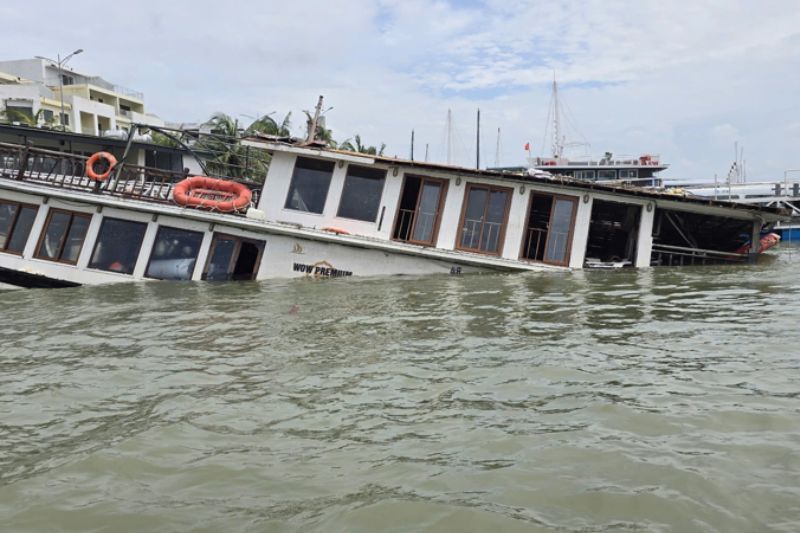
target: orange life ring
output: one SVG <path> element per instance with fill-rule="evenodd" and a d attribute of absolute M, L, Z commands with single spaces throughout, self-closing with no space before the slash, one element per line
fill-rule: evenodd
<path fill-rule="evenodd" d="M 111 172 L 118 162 L 114 155 L 108 152 L 102 151 L 93 154 L 86 162 L 86 173 L 89 178 L 96 181 L 105 181 L 109 176 Z M 108 162 L 108 169 L 100 175 L 94 169 L 94 165 L 102 159 Z"/>
<path fill-rule="evenodd" d="M 181 206 L 194 207 L 225 212 L 232 212 L 242 210 L 250 205 L 252 198 L 252 193 L 249 188 L 242 184 L 232 181 L 202 176 L 194 176 L 185 179 L 178 183 L 173 189 L 173 200 Z"/>
<path fill-rule="evenodd" d="M 338 235 L 350 235 L 350 232 L 344 229 L 333 227 L 325 227 L 321 230 L 334 233 Z"/>

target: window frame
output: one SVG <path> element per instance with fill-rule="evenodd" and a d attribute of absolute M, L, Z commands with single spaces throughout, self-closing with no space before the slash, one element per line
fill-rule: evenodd
<path fill-rule="evenodd" d="M 558 266 L 569 266 L 575 229 L 575 222 L 578 209 L 580 204 L 579 197 L 570 195 L 532 190 L 529 196 L 519 255 L 520 260 L 533 263 L 540 263 Z M 538 194 L 540 196 L 549 196 L 552 198 L 551 211 L 548 220 L 548 235 L 544 245 L 544 251 L 542 260 L 531 259 L 524 256 L 524 252 L 529 226 L 532 205 L 534 196 Z M 549 242 L 556 201 L 560 199 L 573 202 L 573 207 L 569 231 L 565 253 L 565 260 L 561 262 L 546 261 L 547 251 L 547 245 Z"/>
<path fill-rule="evenodd" d="M 49 208 L 46 220 L 41 230 L 34 254 L 34 258 L 41 260 L 74 266 L 78 264 L 86 241 L 93 216 L 94 214 L 57 208 Z M 43 243 L 53 216 L 55 213 L 62 213 L 70 215 L 70 219 L 68 224 L 59 243 L 57 259 L 44 257 L 40 254 Z M 87 230 L 83 237 L 75 261 L 63 260 L 61 257 L 64 251 L 64 246 L 73 224 L 75 217 L 87 219 Z"/>
<path fill-rule="evenodd" d="M 256 258 L 254 271 L 249 281 L 255 280 L 261 267 L 261 263 L 266 245 L 266 241 L 224 233 L 214 232 L 201 276 L 201 280 L 207 281 L 208 270 L 220 239 L 236 240 L 234 250 L 228 263 L 228 269 L 232 268 L 238 260 L 241 249 L 242 243 L 245 242 L 255 245 L 259 252 Z M 231 278 L 223 281 L 233 281 Z"/>
<path fill-rule="evenodd" d="M 386 180 L 388 173 L 388 169 L 365 166 L 366 165 L 349 164 L 343 181 L 341 193 L 339 199 L 339 204 L 336 211 L 336 218 L 376 224 L 380 211 L 380 206 L 383 198 L 383 194 L 386 186 Z M 374 217 L 371 219 L 355 218 L 341 215 L 342 202 L 345 197 L 345 192 L 351 168 L 364 169 L 370 172 L 374 171 L 383 173 L 381 180 L 381 185 Z M 373 177 L 357 176 L 352 177 L 373 180 L 378 179 Z"/>
<path fill-rule="evenodd" d="M 420 184 L 414 208 L 414 211 L 418 213 L 421 196 L 424 186 L 426 182 L 438 182 L 441 186 L 439 200 L 437 206 L 437 213 L 430 241 L 421 241 L 413 240 L 414 231 L 419 217 L 415 216 L 414 221 L 409 230 L 409 239 L 406 240 L 391 238 L 392 241 L 405 243 L 428 247 L 435 247 L 438 241 L 439 231 L 450 180 L 442 178 L 411 174 L 412 175 L 404 175 L 403 182 L 398 199 L 396 212 L 392 226 L 390 235 L 394 235 L 395 229 L 401 215 L 401 206 L 407 184 L 407 178 L 416 178 L 420 180 Z"/>
<path fill-rule="evenodd" d="M 330 187 L 333 180 L 333 176 L 336 170 L 336 162 L 332 161 L 310 157 L 298 156 L 296 158 L 283 207 L 284 210 L 311 215 L 315 215 L 319 216 L 324 215 L 325 209 L 330 192 Z M 296 176 L 296 171 L 301 160 L 317 162 L 318 163 L 330 164 L 331 168 L 323 201 L 322 202 L 322 208 L 320 212 L 298 209 L 290 206 L 289 204 L 293 193 Z"/>
<path fill-rule="evenodd" d="M 8 250 L 8 244 L 11 240 L 16 229 L 20 213 L 23 208 L 29 208 L 34 209 L 34 225 L 40 206 L 36 204 L 30 204 L 0 199 L 0 204 L 13 205 L 17 206 L 15 213 L 6 236 L 6 240 L 0 248 L 0 252 L 20 256 L 24 255 L 24 250 L 28 242 L 33 231 L 33 224 L 25 241 L 25 246 L 23 246 L 23 250 L 19 252 L 11 250 Z"/>
<path fill-rule="evenodd" d="M 126 275 L 133 275 L 140 260 L 143 246 L 149 225 L 148 222 L 132 220 L 115 217 L 111 217 L 103 216 L 97 233 L 95 237 L 87 268 L 88 269 L 115 274 Z M 100 268 L 92 265 L 93 258 L 97 250 L 97 247 L 100 243 L 100 239 L 107 220 L 119 221 L 144 226 L 144 230 L 141 241 L 139 244 L 139 250 L 130 273 Z"/>
<path fill-rule="evenodd" d="M 637 179 L 639 178 L 639 174 L 638 169 L 621 169 L 618 171 L 618 175 L 619 179 Z M 622 175 L 623 171 L 626 175 L 627 176 Z M 631 175 L 627 175 L 628 174 L 633 174 Z"/>
<path fill-rule="evenodd" d="M 509 187 L 499 186 L 488 184 L 472 182 L 468 182 L 465 187 L 455 244 L 455 249 L 461 251 L 486 255 L 501 257 L 503 252 L 508 221 L 511 206 L 514 196 L 514 189 Z M 508 194 L 500 230 L 498 237 L 498 246 L 496 252 L 490 252 L 482 250 L 479 248 L 466 248 L 461 246 L 461 242 L 464 228 L 464 222 L 468 205 L 469 193 L 474 188 L 488 189 L 489 195 L 484 206 L 484 218 L 489 204 L 488 199 L 491 198 L 491 193 L 495 191 L 502 191 Z M 483 233 L 484 220 L 481 224 L 481 237 Z M 480 237 L 478 243 L 480 247 Z"/>
<path fill-rule="evenodd" d="M 618 179 L 617 169 L 599 169 L 597 172 L 597 180 L 606 179 L 611 179 L 615 180 Z M 611 173 L 611 175 L 609 176 L 601 176 L 602 173 Z"/>
<path fill-rule="evenodd" d="M 147 264 L 144 271 L 143 277 L 149 279 L 168 281 L 192 281 L 194 278 L 194 273 L 197 268 L 197 266 L 205 237 L 205 232 L 202 230 L 192 230 L 184 228 L 159 224 L 156 229 L 156 232 L 150 248 Z M 176 279 L 155 277 L 148 274 L 153 260 L 153 252 L 158 242 L 159 234 L 162 228 L 199 234 L 201 238 L 195 258 L 195 264 L 188 279 Z"/>

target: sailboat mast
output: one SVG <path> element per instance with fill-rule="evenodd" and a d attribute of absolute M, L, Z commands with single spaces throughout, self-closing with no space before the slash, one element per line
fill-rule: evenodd
<path fill-rule="evenodd" d="M 497 132 L 496 150 L 495 155 L 494 166 L 499 168 L 500 164 L 500 152 L 501 146 L 500 142 L 501 132 L 501 128 L 498 127 Z"/>
<path fill-rule="evenodd" d="M 446 160 L 447 164 L 451 164 L 452 160 L 452 114 L 451 109 L 448 109 L 447 112 L 446 137 Z"/>
<path fill-rule="evenodd" d="M 560 127 L 559 108 L 557 83 L 554 74 L 553 85 L 553 103 L 554 107 L 553 112 L 554 119 L 553 156 L 555 158 L 560 158 L 562 154 L 561 137 Z"/>

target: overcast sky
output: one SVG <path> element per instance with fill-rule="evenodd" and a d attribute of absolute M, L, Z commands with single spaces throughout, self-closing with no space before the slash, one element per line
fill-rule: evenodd
<path fill-rule="evenodd" d="M 741 143 L 750 180 L 778 178 L 786 168 L 800 168 L 800 2 L 796 0 L 641 0 L 455 1 L 393 0 L 262 1 L 144 0 L 133 2 L 2 0 L 0 7 L 2 55 L 5 59 L 63 55 L 81 47 L 86 51 L 69 62 L 71 67 L 144 92 L 146 108 L 170 122 L 200 122 L 220 110 L 247 122 L 252 117 L 275 111 L 279 119 L 291 110 L 295 134 L 303 131 L 302 109 L 312 110 L 318 95 L 325 95 L 328 125 L 338 141 L 359 133 L 367 144 L 387 143 L 387 155 L 409 156 L 411 129 L 416 131 L 416 157 L 422 160 L 427 143 L 431 161 L 445 161 L 446 110 L 453 109 L 455 162 L 475 164 L 475 111 L 482 109 L 481 162 L 492 166 L 496 160 L 497 130 L 501 128 L 499 164 L 516 165 L 524 163 L 524 143 L 531 141 L 534 155 L 549 153 L 551 141 L 544 138 L 554 71 L 570 118 L 564 123 L 568 140 L 576 154 L 587 152 L 579 143 L 590 143 L 590 154 L 658 154 L 672 166 L 665 176 L 703 180 L 725 175 L 734 157 L 734 141 Z"/>

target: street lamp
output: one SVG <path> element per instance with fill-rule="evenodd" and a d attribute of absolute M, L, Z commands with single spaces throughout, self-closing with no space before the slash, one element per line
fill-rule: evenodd
<path fill-rule="evenodd" d="M 65 112 L 64 114 L 63 77 L 64 79 L 63 69 L 68 61 L 74 56 L 83 52 L 84 50 L 79 48 L 62 59 L 60 55 L 57 55 L 57 60 L 41 56 L 36 57 L 57 63 L 59 80 L 60 104 L 61 111 L 60 112 L 59 122 L 61 126 L 62 132 L 65 128 L 64 120 Z"/>

